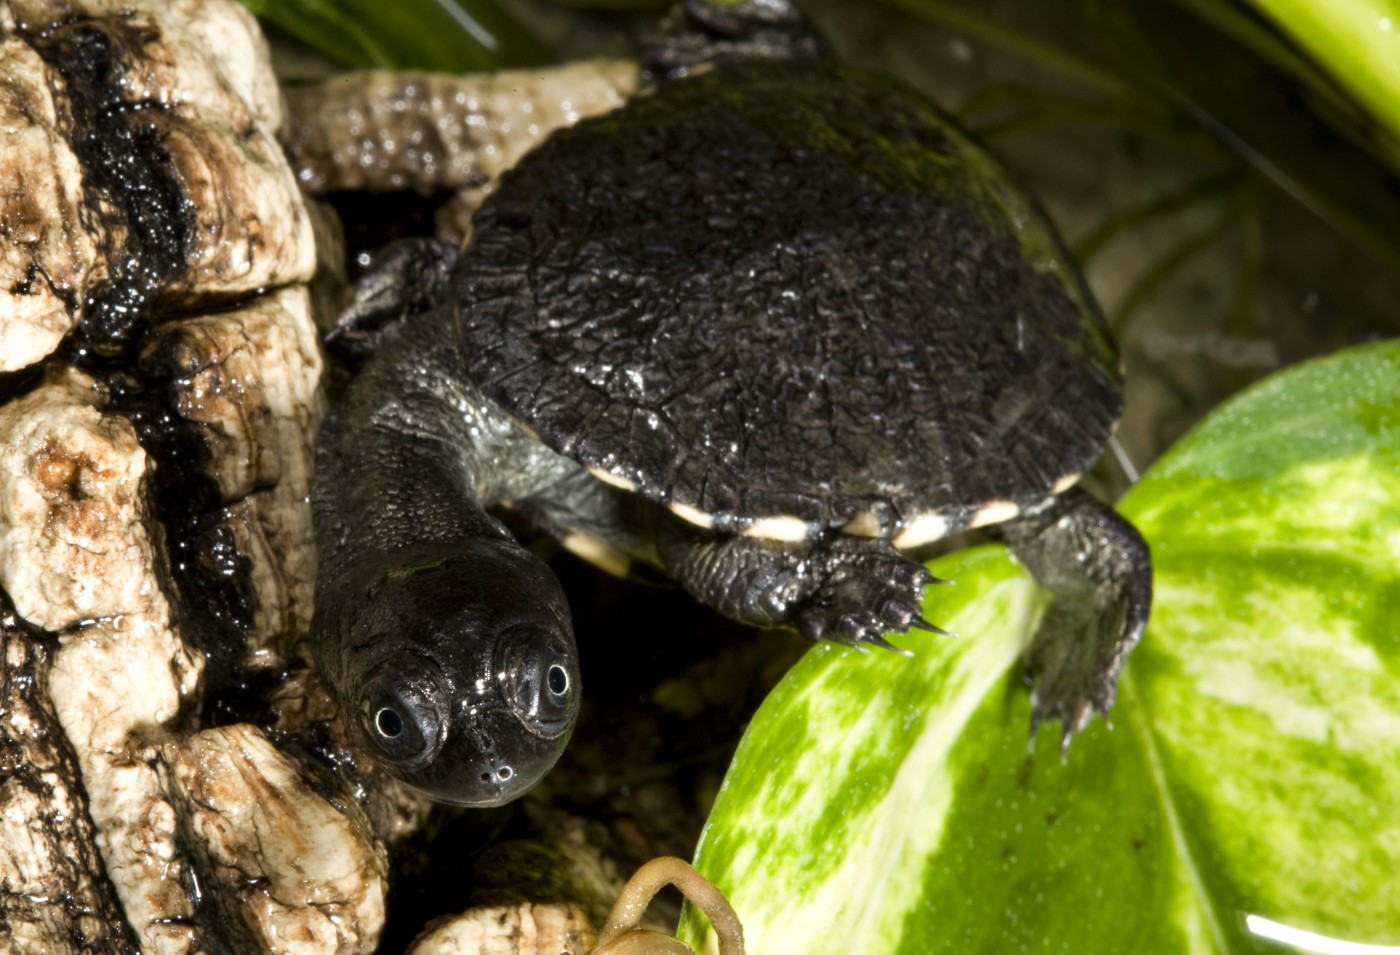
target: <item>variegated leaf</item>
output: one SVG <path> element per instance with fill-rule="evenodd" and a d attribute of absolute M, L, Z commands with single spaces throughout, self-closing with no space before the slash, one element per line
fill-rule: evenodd
<path fill-rule="evenodd" d="M 1062 761 L 1053 729 L 1028 743 L 1029 700 L 1019 661 L 1042 595 L 999 549 L 953 555 L 932 567 L 959 586 L 930 589 L 927 613 L 963 637 L 906 637 L 915 659 L 816 646 L 764 704 L 741 745 L 698 851 L 697 864 L 732 897 L 755 953 L 1117 952 L 1396 951 L 1347 945 L 1400 946 L 1400 568 L 1400 346 L 1387 343 L 1301 366 L 1264 383 L 1220 410 L 1160 462 L 1123 504 L 1154 547 L 1157 599 L 1148 635 L 1131 662 L 1112 722 L 1090 726 Z M 692 913 L 683 927 L 693 941 L 704 941 L 704 922 Z"/>

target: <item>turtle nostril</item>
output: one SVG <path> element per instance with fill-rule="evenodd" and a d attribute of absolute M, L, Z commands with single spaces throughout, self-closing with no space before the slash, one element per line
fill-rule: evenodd
<path fill-rule="evenodd" d="M 513 770 L 508 766 L 503 766 L 497 772 L 497 777 L 503 781 L 509 780 L 513 775 Z"/>

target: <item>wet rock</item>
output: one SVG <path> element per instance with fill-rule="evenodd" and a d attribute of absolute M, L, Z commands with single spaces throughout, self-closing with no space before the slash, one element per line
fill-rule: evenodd
<path fill-rule="evenodd" d="M 145 513 L 139 490 L 147 459 L 129 423 L 120 417 L 104 415 L 94 406 L 101 398 L 92 379 L 75 374 L 37 389 L 0 408 L 0 430 L 6 451 L 0 465 L 0 581 L 23 617 L 50 631 L 64 630 L 85 619 L 162 611 L 161 596 L 148 575 L 154 558 L 143 524 Z"/>
<path fill-rule="evenodd" d="M 386 928 L 391 846 L 412 842 L 442 872 L 444 809 L 424 828 L 427 805 L 347 750 L 332 703 L 299 643 L 310 619 L 314 553 L 307 502 L 313 436 L 324 408 L 324 367 L 316 333 L 344 285 L 335 217 L 304 202 L 277 138 L 292 142 L 303 180 L 324 189 L 461 189 L 440 218 L 443 235 L 466 235 L 466 219 L 500 172 L 557 126 L 616 107 L 636 90 L 636 65 L 605 63 L 471 80 L 380 75 L 297 94 L 299 125 L 286 135 L 282 101 L 253 20 L 238 4 L 208 0 L 0 0 L 0 421 L 0 661 L 0 948 L 23 951 L 371 953 L 386 930 L 399 951 L 431 915 L 467 904 L 474 914 L 437 925 L 417 942 L 420 954 L 502 942 L 547 955 L 589 950 L 628 869 L 657 840 L 649 829 L 624 836 L 533 796 L 523 825 L 472 833 L 461 900 L 411 914 L 412 925 Z M 668 797 L 637 803 L 664 833 L 695 828 L 692 801 Z M 393 125 L 385 109 L 417 124 L 393 146 L 365 146 Z M 589 788 L 607 773 L 573 771 Z"/>
<path fill-rule="evenodd" d="M 367 819 L 352 807 L 338 808 L 311 790 L 295 763 L 279 752 L 255 727 L 239 725 L 209 729 L 163 746 L 162 757 L 170 787 L 180 806 L 183 825 L 202 874 L 201 904 L 219 911 L 225 944 L 241 942 L 250 951 L 274 946 L 306 953 L 365 951 L 376 942 L 384 917 L 384 883 L 387 867 L 382 847 L 373 839 Z"/>
<path fill-rule="evenodd" d="M 237 636 L 248 643 L 245 663 L 267 667 L 282 663 L 287 647 L 276 648 L 278 638 L 293 632 L 310 617 L 314 564 L 309 510 L 304 500 L 310 477 L 312 439 L 324 405 L 319 385 L 322 364 L 306 287 L 294 286 L 268 294 L 235 311 L 160 326 L 147 339 L 141 362 L 146 381 L 156 381 L 175 419 L 207 453 L 202 477 L 213 482 L 222 523 L 231 531 L 237 553 L 247 558 L 246 598 L 250 605 L 248 625 Z"/>
<path fill-rule="evenodd" d="M 578 907 L 565 903 L 520 903 L 512 905 L 481 907 L 460 915 L 442 919 L 430 926 L 410 947 L 407 955 L 586 955 L 596 945 L 597 931 Z"/>
<path fill-rule="evenodd" d="M 307 504 L 312 436 L 321 413 L 321 360 L 307 285 L 316 263 L 312 222 L 275 138 L 283 108 L 255 22 L 233 2 L 0 2 L 0 167 L 0 371 L 44 364 L 9 383 L 0 412 L 0 627 L 5 693 L 0 717 L 0 946 L 22 951 L 201 952 L 205 951 L 370 952 L 383 924 L 386 863 L 382 836 L 412 827 L 416 808 L 342 759 L 324 691 L 293 648 L 309 619 L 314 557 Z"/>
<path fill-rule="evenodd" d="M 37 53 L 25 41 L 13 36 L 0 36 L 0 130 L 4 131 L 5 145 L 0 150 L 0 202 L 0 315 L 0 372 L 24 368 L 52 352 L 73 324 L 78 303 L 100 261 L 95 240 L 84 226 L 81 164 L 59 127 L 58 115 L 50 88 L 54 78 Z M 7 33 L 5 8 L 0 7 L 0 33 Z"/>
<path fill-rule="evenodd" d="M 17 952 L 74 953 L 130 953 L 136 951 L 136 942 L 97 849 L 95 831 L 74 750 L 59 723 L 48 696 L 48 676 L 53 645 L 41 633 L 18 618 L 11 607 L 0 608 L 0 662 L 5 676 L 0 704 L 0 886 L 0 950 Z"/>
<path fill-rule="evenodd" d="M 287 94 L 291 118 L 287 148 L 303 188 L 314 195 L 343 190 L 399 191 L 412 190 L 426 194 L 484 184 L 495 179 L 555 129 L 620 107 L 638 87 L 637 65 L 618 60 L 582 62 L 548 70 L 512 71 L 465 76 L 407 71 L 367 71 L 339 75 L 319 83 L 290 87 Z"/>
<path fill-rule="evenodd" d="M 470 236 L 470 220 L 497 178 L 555 129 L 617 108 L 635 93 L 639 84 L 638 64 L 620 59 L 577 62 L 549 70 L 513 71 L 467 76 L 412 72 L 365 71 L 288 89 L 290 117 L 287 149 L 301 185 L 312 195 L 361 190 L 376 192 L 414 191 L 424 195 L 456 193 L 437 213 L 437 237 L 462 242 Z"/>
<path fill-rule="evenodd" d="M 32 625 L 61 634 L 48 678 L 49 695 L 60 726 L 75 752 L 105 865 L 139 941 L 155 950 L 180 951 L 192 936 L 180 923 L 193 914 L 176 845 L 173 814 L 138 738 L 171 724 L 196 689 L 203 661 L 170 628 L 170 608 L 158 581 L 156 553 L 142 491 L 147 458 L 127 420 L 100 412 L 94 405 L 100 396 L 89 378 L 72 373 L 0 408 L 0 437 L 5 451 L 0 483 L 0 581 L 20 616 Z"/>
<path fill-rule="evenodd" d="M 0 163 L 9 172 L 0 202 L 0 284 L 9 316 L 0 335 L 1 371 L 23 367 L 47 355 L 81 320 L 85 347 L 110 357 L 130 349 L 154 308 L 180 311 L 310 279 L 315 255 L 310 222 L 275 138 L 282 106 L 253 17 L 236 4 L 196 0 L 147 6 L 98 2 L 53 4 L 39 0 L 8 0 L 0 6 L 0 118 L 8 137 Z"/>

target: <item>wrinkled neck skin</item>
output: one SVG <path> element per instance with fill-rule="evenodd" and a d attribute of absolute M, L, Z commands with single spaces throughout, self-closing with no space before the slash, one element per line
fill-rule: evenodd
<path fill-rule="evenodd" d="M 509 532 L 484 509 L 502 501 L 524 499 L 578 468 L 520 432 L 463 378 L 460 335 L 451 309 L 408 318 L 390 332 L 323 425 L 318 437 L 313 504 L 319 552 L 319 586 L 339 577 L 372 554 L 387 554 L 431 541 L 444 544 L 480 538 L 510 540 Z"/>
<path fill-rule="evenodd" d="M 384 769 L 439 800 L 468 805 L 496 805 L 518 796 L 541 778 L 561 753 L 577 713 L 579 677 L 567 603 L 552 572 L 520 547 L 485 507 L 526 496 L 576 468 L 519 431 L 463 379 L 460 336 L 450 308 L 406 319 L 388 334 L 318 435 L 313 505 L 319 560 L 312 652 L 336 697 L 348 733 Z"/>

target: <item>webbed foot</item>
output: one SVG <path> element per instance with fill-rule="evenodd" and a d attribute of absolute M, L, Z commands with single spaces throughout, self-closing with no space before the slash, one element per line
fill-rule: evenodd
<path fill-rule="evenodd" d="M 867 644 L 894 649 L 884 635 L 914 628 L 943 632 L 921 617 L 922 590 L 937 579 L 920 565 L 903 557 L 887 540 L 844 538 L 812 543 L 789 543 L 739 536 L 707 534 L 675 524 L 657 540 L 669 575 L 697 598 L 732 619 L 755 626 L 790 626 L 812 640 L 824 639 L 851 645 Z"/>
<path fill-rule="evenodd" d="M 1032 734 L 1045 719 L 1061 722 L 1063 746 L 1097 714 L 1106 717 L 1112 706 L 1123 665 L 1145 629 L 1151 603 L 1151 559 L 1147 545 L 1135 528 L 1106 505 L 1074 488 L 1043 509 L 1002 526 L 1000 532 L 1018 558 L 1053 596 L 1028 650 L 1028 665 L 1034 682 Z"/>
<path fill-rule="evenodd" d="M 837 539 L 818 549 L 809 560 L 817 585 L 793 612 L 790 624 L 810 640 L 824 639 L 852 645 L 866 643 L 896 650 L 885 638 L 887 632 L 903 632 L 916 628 L 946 633 L 922 618 L 922 589 L 938 580 L 924 567 L 904 557 L 885 540 Z"/>

